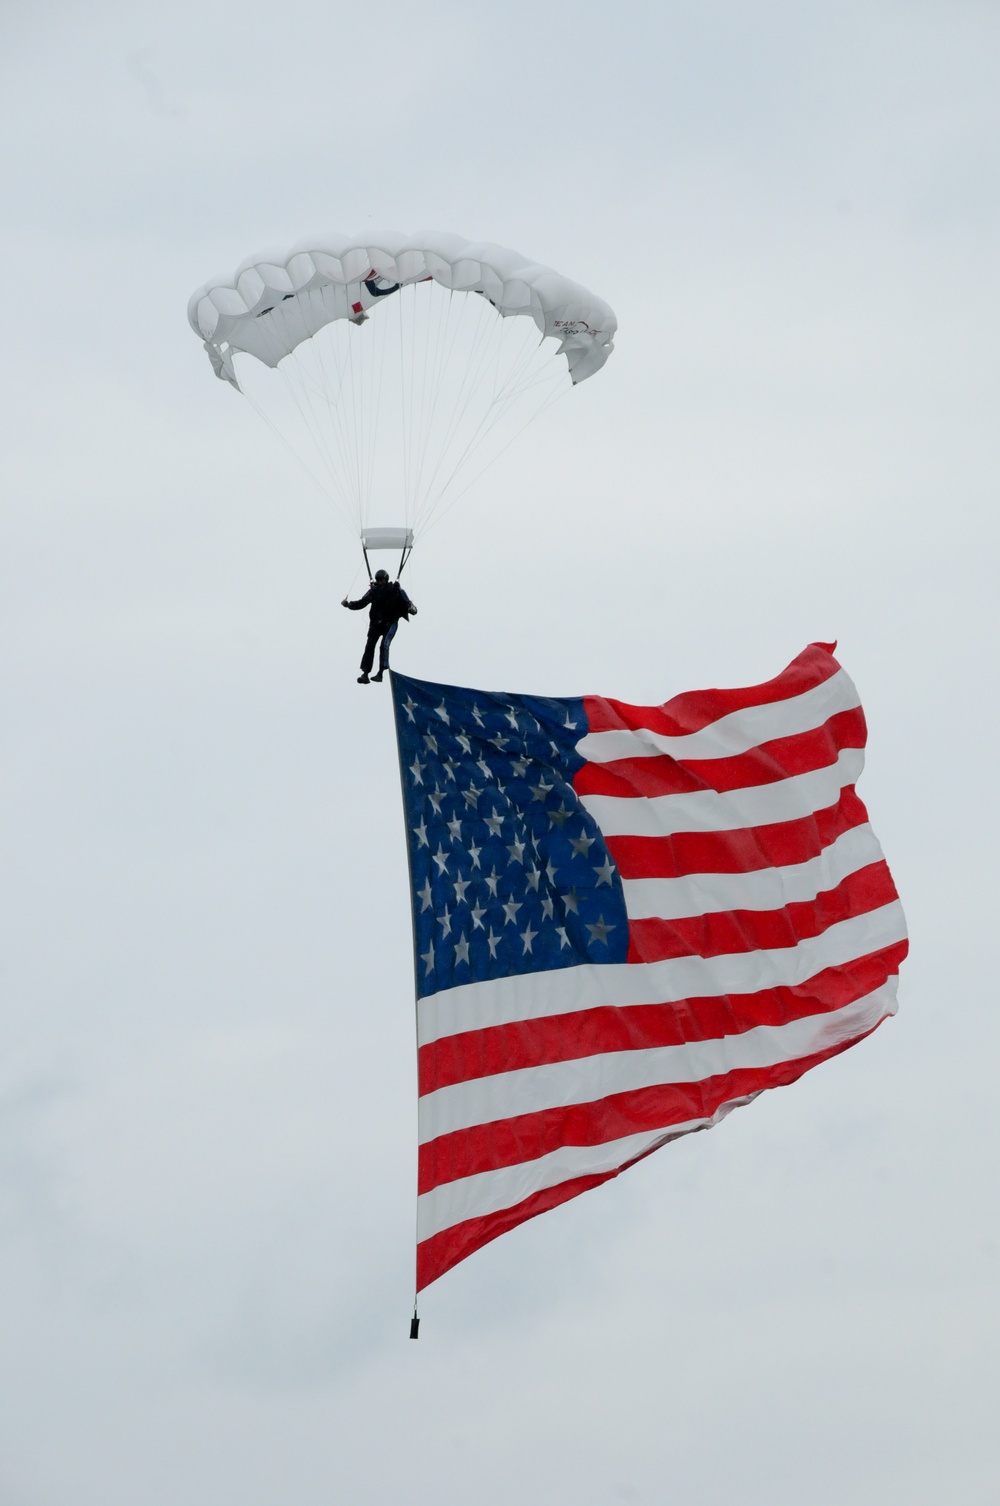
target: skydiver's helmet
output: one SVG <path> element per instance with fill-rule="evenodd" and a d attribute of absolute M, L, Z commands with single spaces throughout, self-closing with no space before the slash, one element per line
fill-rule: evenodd
<path fill-rule="evenodd" d="M 389 574 L 384 568 L 377 570 L 374 577 L 376 582 L 387 583 L 389 580 Z"/>

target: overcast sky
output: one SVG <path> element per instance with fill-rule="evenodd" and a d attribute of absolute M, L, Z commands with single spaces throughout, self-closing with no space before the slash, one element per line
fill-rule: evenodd
<path fill-rule="evenodd" d="M 6 0 L 0 12 L 2 355 L 0 1113 L 0 1506 L 615 1506 L 620 1503 L 769 1506 L 996 1506 L 1000 1366 L 995 848 L 1000 159 L 1000 10 L 993 0 L 445 4 L 177 1 L 170 6 Z M 354 684 L 364 624 L 337 605 L 357 574 L 356 545 L 245 403 L 214 378 L 184 315 L 192 288 L 261 247 L 384 225 L 448 229 L 513 246 L 591 287 L 617 309 L 621 333 L 609 365 L 539 421 L 416 552 L 409 583 L 421 616 L 398 634 L 396 668 L 429 679 L 493 689 L 659 702 L 684 689 L 766 680 L 812 640 L 837 639 L 870 721 L 864 795 L 911 921 L 898 1016 L 855 1050 L 479 1252 L 424 1294 L 420 1343 L 406 1339 L 413 1283 L 415 1072 L 405 854 L 388 689 Z"/>

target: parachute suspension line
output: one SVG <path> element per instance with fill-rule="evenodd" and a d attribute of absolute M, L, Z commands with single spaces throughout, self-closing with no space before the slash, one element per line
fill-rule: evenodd
<path fill-rule="evenodd" d="M 383 395 L 385 385 L 392 331 L 390 310 L 383 305 L 380 310 L 378 356 L 379 354 L 378 383 L 375 405 L 377 422 L 381 423 Z M 374 489 L 374 481 L 378 456 L 378 446 L 373 444 L 371 460 L 371 473 L 370 490 Z M 391 298 L 387 301 L 392 302 Z"/>
<path fill-rule="evenodd" d="M 433 483 L 433 473 L 425 488 L 424 474 L 443 385 L 443 375 L 448 366 L 460 332 L 465 322 L 465 315 L 470 295 L 462 294 L 455 317 L 455 290 L 449 290 L 447 308 L 444 317 L 437 321 L 433 371 L 425 376 L 429 402 L 423 431 L 419 463 L 414 482 L 414 519 L 421 515 L 429 488 Z M 448 444 L 450 431 L 446 428 L 442 444 Z"/>
<path fill-rule="evenodd" d="M 275 366 L 269 369 L 278 373 L 291 401 L 298 412 L 304 427 L 309 434 L 318 457 L 328 473 L 327 483 L 322 482 L 305 458 L 259 404 L 248 386 L 241 381 L 241 390 L 253 409 L 294 457 L 327 502 L 333 501 L 344 514 L 348 524 L 352 523 L 349 493 L 345 489 L 325 440 L 322 422 L 316 422 L 308 395 L 309 387 L 305 381 L 295 351 L 291 355 L 291 365 L 274 339 Z"/>
<path fill-rule="evenodd" d="M 471 308 L 474 324 L 468 362 L 464 364 L 462 376 L 453 400 L 449 417 L 437 448 L 437 462 L 421 491 L 415 523 L 422 525 L 440 500 L 443 488 L 436 487 L 437 477 L 446 461 L 458 427 L 469 408 L 482 381 L 485 367 L 489 361 L 490 347 L 495 338 L 496 316 L 486 312 L 488 304 L 475 293 L 463 293 L 459 316 L 463 319 L 467 310 Z"/>
<path fill-rule="evenodd" d="M 361 383 L 363 387 L 363 410 L 368 419 L 361 435 L 361 462 L 363 469 L 361 480 L 361 527 L 366 526 L 372 506 L 372 486 L 375 467 L 375 445 L 378 439 L 378 398 L 381 394 L 381 366 L 380 355 L 384 347 L 384 330 L 383 323 L 373 308 L 368 317 L 372 324 L 363 354 L 367 356 L 367 371 L 361 365 Z"/>
<path fill-rule="evenodd" d="M 297 463 L 313 483 L 325 500 L 330 500 L 330 493 L 328 485 L 324 484 L 315 474 L 308 463 L 272 421 L 248 391 L 241 386 L 241 391 L 250 405 L 271 431 L 295 459 Z"/>
<path fill-rule="evenodd" d="M 277 367 L 292 401 L 299 412 L 304 426 L 311 439 L 320 459 L 325 465 L 330 481 L 327 490 L 343 507 L 350 517 L 349 492 L 335 462 L 334 456 L 328 444 L 322 421 L 316 414 L 312 391 L 305 372 L 302 359 L 297 350 L 284 357 Z"/>
<path fill-rule="evenodd" d="M 358 499 L 359 517 L 363 521 L 367 512 L 364 490 L 364 464 L 367 405 L 365 401 L 365 366 L 368 355 L 368 343 L 363 337 L 368 331 L 359 328 L 358 332 L 363 338 L 349 340 L 350 365 L 354 397 L 352 406 L 354 418 L 354 466 L 356 493 Z"/>
<path fill-rule="evenodd" d="M 344 385 L 346 362 L 338 358 L 335 326 L 329 326 L 329 340 L 326 327 L 311 339 L 319 369 L 319 391 L 325 401 L 329 435 L 337 446 L 337 468 L 347 503 L 351 501 L 350 487 L 345 465 L 345 457 L 348 451 L 344 412 Z M 329 344 L 336 380 L 335 387 L 328 374 L 324 348 Z M 360 517 L 356 503 L 351 509 L 353 523 L 356 529 L 360 524 Z"/>
<path fill-rule="evenodd" d="M 423 472 L 425 467 L 437 403 L 438 363 L 442 331 L 449 321 L 453 300 L 450 291 L 445 317 L 433 318 L 433 300 L 421 300 L 425 315 L 423 335 L 420 342 L 423 350 L 423 368 L 420 385 L 421 398 L 418 437 L 418 452 L 415 458 L 415 472 L 413 480 L 415 514 L 420 505 Z"/>
<path fill-rule="evenodd" d="M 427 523 L 422 526 L 422 533 L 426 535 L 443 520 L 457 503 L 503 453 L 545 412 L 568 393 L 573 388 L 570 384 L 555 387 L 546 400 L 526 418 L 523 424 L 511 434 L 496 455 L 490 457 L 482 467 L 471 476 L 465 484 L 448 499 L 447 504 L 435 512 Z"/>
<path fill-rule="evenodd" d="M 412 511 L 408 489 L 409 461 L 410 446 L 409 419 L 410 404 L 407 400 L 407 393 L 403 334 L 405 307 L 402 296 L 408 289 L 401 289 L 399 296 L 395 301 L 397 316 L 397 332 L 400 372 L 402 468 L 402 484 L 404 515 L 404 521 L 409 525 L 412 519 Z"/>
<path fill-rule="evenodd" d="M 493 367 L 493 397 L 486 405 L 474 430 L 455 464 L 441 492 L 449 485 L 471 451 L 509 407 L 509 397 L 517 395 L 522 384 L 519 380 L 519 363 L 523 367 L 526 355 L 530 358 L 530 350 L 525 353 L 523 335 L 521 340 L 522 351 L 519 359 L 516 354 L 513 363 L 509 358 L 509 349 L 523 331 L 514 322 L 501 318 L 493 321 L 489 327 L 494 336 L 495 356 Z M 506 355 L 508 369 L 501 380 L 501 363 Z"/>
<path fill-rule="evenodd" d="M 500 384 L 493 401 L 488 405 L 433 501 L 428 498 L 428 505 L 421 518 L 421 527 L 425 530 L 450 510 L 453 504 L 509 446 L 511 442 L 567 388 L 562 380 L 564 373 L 555 365 L 550 373 L 544 370 L 530 382 L 523 379 L 534 357 L 544 344 L 544 340 L 524 339 L 522 334 L 520 351 L 515 350 Z M 510 411 L 517 399 L 530 389 L 545 383 L 552 383 L 552 392 L 506 441 L 444 506 L 439 505 L 473 451 L 500 419 Z M 509 350 L 514 338 L 506 338 L 504 329 L 499 336 Z"/>
<path fill-rule="evenodd" d="M 315 340 L 309 340 L 286 354 L 274 339 L 275 368 L 280 374 L 290 398 L 299 414 L 303 427 L 328 474 L 330 483 L 325 489 L 329 497 L 341 506 L 347 517 L 351 521 L 350 486 L 329 444 L 326 424 L 316 406 L 316 397 L 321 400 L 329 415 L 332 411 L 332 399 L 327 387 L 321 361 L 320 366 L 323 380 L 317 381 L 308 370 L 306 363 L 306 347 L 311 355 L 321 357 L 321 351 Z"/>

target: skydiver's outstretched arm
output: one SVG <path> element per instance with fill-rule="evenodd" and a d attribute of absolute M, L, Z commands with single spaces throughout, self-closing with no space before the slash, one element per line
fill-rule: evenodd
<path fill-rule="evenodd" d="M 362 598 L 352 601 L 345 597 L 342 601 L 341 605 L 351 610 L 359 610 L 370 604 L 372 599 L 372 589 L 370 585 L 369 589 Z"/>

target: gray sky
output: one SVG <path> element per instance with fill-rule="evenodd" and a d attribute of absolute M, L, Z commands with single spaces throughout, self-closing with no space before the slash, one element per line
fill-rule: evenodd
<path fill-rule="evenodd" d="M 327 1506 L 332 1503 L 756 1506 L 994 1506 L 998 1473 L 997 1014 L 993 973 L 996 712 L 1000 13 L 994 3 L 557 3 L 351 7 L 305 1 L 150 5 L 7 3 L 0 14 L 0 264 L 4 281 L 0 701 L 3 721 L 0 1141 L 0 1506 Z M 383 225 L 440 227 L 514 246 L 591 286 L 617 309 L 621 335 L 608 367 L 534 426 L 414 556 L 410 588 L 422 612 L 397 638 L 396 667 L 427 679 L 551 694 L 603 693 L 648 704 L 689 688 L 767 679 L 811 640 L 837 638 L 871 724 L 865 797 L 911 920 L 899 1015 L 854 1051 L 480 1252 L 425 1293 L 420 1344 L 406 1340 L 413 1271 L 415 1075 L 405 861 L 388 695 L 354 685 L 362 625 L 337 606 L 357 567 L 351 538 L 244 404 L 214 379 L 184 316 L 190 290 L 261 246 Z"/>

